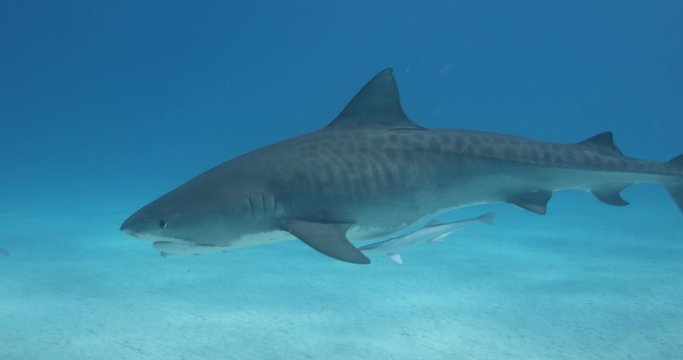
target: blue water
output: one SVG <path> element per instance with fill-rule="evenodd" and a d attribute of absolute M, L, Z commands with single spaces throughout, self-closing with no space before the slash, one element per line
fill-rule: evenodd
<path fill-rule="evenodd" d="M 194 257 L 162 258 L 146 243 L 118 232 L 120 222 L 136 209 L 211 166 L 258 147 L 325 126 L 369 78 L 388 65 L 394 68 L 406 114 L 424 127 L 480 129 L 558 142 L 576 142 L 603 131 L 614 130 L 617 144 L 628 156 L 665 161 L 683 152 L 683 3 L 676 1 L 491 1 L 464 2 L 320 1 L 189 2 L 175 1 L 4 1 L 0 5 L 0 245 L 10 256 L 0 256 L 0 359 L 683 359 L 683 223 L 678 209 L 659 186 L 638 185 L 623 192 L 632 205 L 624 208 L 609 207 L 580 192 L 556 193 L 544 218 L 503 204 L 464 209 L 450 217 L 463 218 L 497 210 L 497 225 L 468 228 L 438 244 L 429 244 L 405 252 L 403 267 L 378 257 L 371 266 L 353 266 L 324 257 L 296 241 Z"/>

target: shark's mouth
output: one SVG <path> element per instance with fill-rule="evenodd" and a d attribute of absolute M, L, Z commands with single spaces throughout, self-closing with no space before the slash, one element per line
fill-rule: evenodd
<path fill-rule="evenodd" d="M 227 250 L 258 245 L 286 240 L 294 240 L 295 238 L 286 231 L 272 231 L 246 235 L 234 240 L 227 242 L 209 243 L 211 242 L 197 242 L 176 238 L 172 238 L 153 236 L 145 236 L 144 239 L 154 241 L 153 245 L 155 249 L 161 252 L 162 256 L 173 255 L 195 255 L 214 252 L 222 252 Z"/>
<path fill-rule="evenodd" d="M 198 244 L 193 242 L 183 241 L 155 241 L 153 244 L 154 248 L 159 251 L 162 256 L 173 255 L 196 255 L 204 253 L 219 252 L 227 250 L 230 246 L 219 246 L 208 244 Z"/>
<path fill-rule="evenodd" d="M 179 238 L 172 237 L 166 236 L 161 236 L 146 234 L 137 233 L 127 229 L 121 230 L 127 234 L 142 240 L 148 241 L 159 242 L 171 242 L 186 243 L 190 241 Z"/>

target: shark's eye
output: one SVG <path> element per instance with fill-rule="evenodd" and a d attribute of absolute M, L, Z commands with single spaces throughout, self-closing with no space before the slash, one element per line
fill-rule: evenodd
<path fill-rule="evenodd" d="M 159 228 L 163 229 L 167 227 L 167 224 L 165 220 L 160 220 L 159 223 Z"/>

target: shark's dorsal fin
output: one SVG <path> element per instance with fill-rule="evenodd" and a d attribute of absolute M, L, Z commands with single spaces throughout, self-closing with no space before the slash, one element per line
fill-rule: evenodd
<path fill-rule="evenodd" d="M 398 90 L 391 68 L 387 68 L 372 78 L 353 98 L 344 109 L 325 129 L 330 130 L 361 128 L 413 129 L 424 129 L 412 122 L 405 114 L 401 106 Z"/>
<path fill-rule="evenodd" d="M 588 139 L 578 143 L 578 145 L 589 146 L 596 150 L 601 152 L 605 154 L 623 156 L 623 154 L 619 148 L 614 144 L 613 138 L 613 134 L 610 130 L 596 135 Z"/>

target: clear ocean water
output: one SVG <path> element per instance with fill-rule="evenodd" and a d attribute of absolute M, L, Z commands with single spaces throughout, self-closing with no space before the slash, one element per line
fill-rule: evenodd
<path fill-rule="evenodd" d="M 564 143 L 576 142 L 610 129 L 627 156 L 664 161 L 683 152 L 683 3 L 679 1 L 343 1 L 28 1 L 0 2 L 0 249 L 0 360 L 54 359 L 683 359 L 683 216 L 664 190 L 656 185 L 636 185 L 623 192 L 631 207 L 610 207 L 577 190 L 555 194 L 545 217 L 500 204 L 465 208 L 447 217 L 464 218 L 496 210 L 495 226 L 472 226 L 440 242 L 405 251 L 402 267 L 380 257 L 367 267 L 346 264 L 321 255 L 301 243 L 293 241 L 200 256 L 163 258 L 146 242 L 119 233 L 120 222 L 137 209 L 199 173 L 230 158 L 277 141 L 324 127 L 370 77 L 385 67 L 393 66 L 407 115 L 424 127 L 477 129 Z"/>

